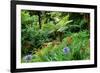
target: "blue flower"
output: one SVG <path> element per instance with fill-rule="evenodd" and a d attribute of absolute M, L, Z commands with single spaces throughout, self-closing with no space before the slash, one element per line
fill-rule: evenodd
<path fill-rule="evenodd" d="M 32 55 L 27 55 L 23 57 L 24 62 L 30 62 L 32 59 Z"/>
<path fill-rule="evenodd" d="M 66 54 L 70 52 L 70 49 L 68 47 L 64 47 L 66 48 L 63 48 L 63 53 Z"/>

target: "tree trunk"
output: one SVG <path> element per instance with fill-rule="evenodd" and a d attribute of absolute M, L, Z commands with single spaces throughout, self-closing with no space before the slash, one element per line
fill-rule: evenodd
<path fill-rule="evenodd" d="M 39 27 L 41 30 L 41 12 L 38 12 L 38 17 L 39 23 Z"/>

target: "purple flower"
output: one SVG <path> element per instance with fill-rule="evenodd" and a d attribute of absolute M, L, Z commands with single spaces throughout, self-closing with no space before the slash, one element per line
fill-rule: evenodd
<path fill-rule="evenodd" d="M 24 62 L 30 62 L 32 59 L 32 55 L 27 55 L 23 57 Z"/>
<path fill-rule="evenodd" d="M 63 53 L 66 54 L 70 52 L 70 49 L 68 47 L 64 47 L 66 48 L 63 48 Z"/>

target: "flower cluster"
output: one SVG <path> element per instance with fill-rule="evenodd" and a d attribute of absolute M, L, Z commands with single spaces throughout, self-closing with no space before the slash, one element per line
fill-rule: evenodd
<path fill-rule="evenodd" d="M 68 47 L 64 47 L 63 49 L 63 53 L 66 54 L 70 52 L 70 49 Z"/>
<path fill-rule="evenodd" d="M 24 62 L 30 62 L 32 59 L 32 55 L 30 54 L 31 55 L 27 55 L 23 57 Z"/>

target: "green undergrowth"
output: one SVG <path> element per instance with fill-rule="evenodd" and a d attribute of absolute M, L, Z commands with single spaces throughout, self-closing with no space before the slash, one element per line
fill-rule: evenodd
<path fill-rule="evenodd" d="M 73 33 L 68 36 L 64 37 L 61 43 L 60 41 L 59 44 L 53 44 L 52 42 L 48 42 L 48 45 L 46 47 L 42 47 L 42 49 L 40 49 L 34 54 L 32 55 L 34 56 L 31 61 L 32 62 L 41 62 L 56 61 L 67 61 L 71 60 L 69 61 L 74 60 L 85 60 L 90 59 L 90 51 L 89 40 L 90 42 L 89 37 L 89 33 L 86 31 L 82 31 L 78 33 Z M 67 47 L 69 48 L 69 51 L 65 53 L 64 52 L 64 48 Z"/>

